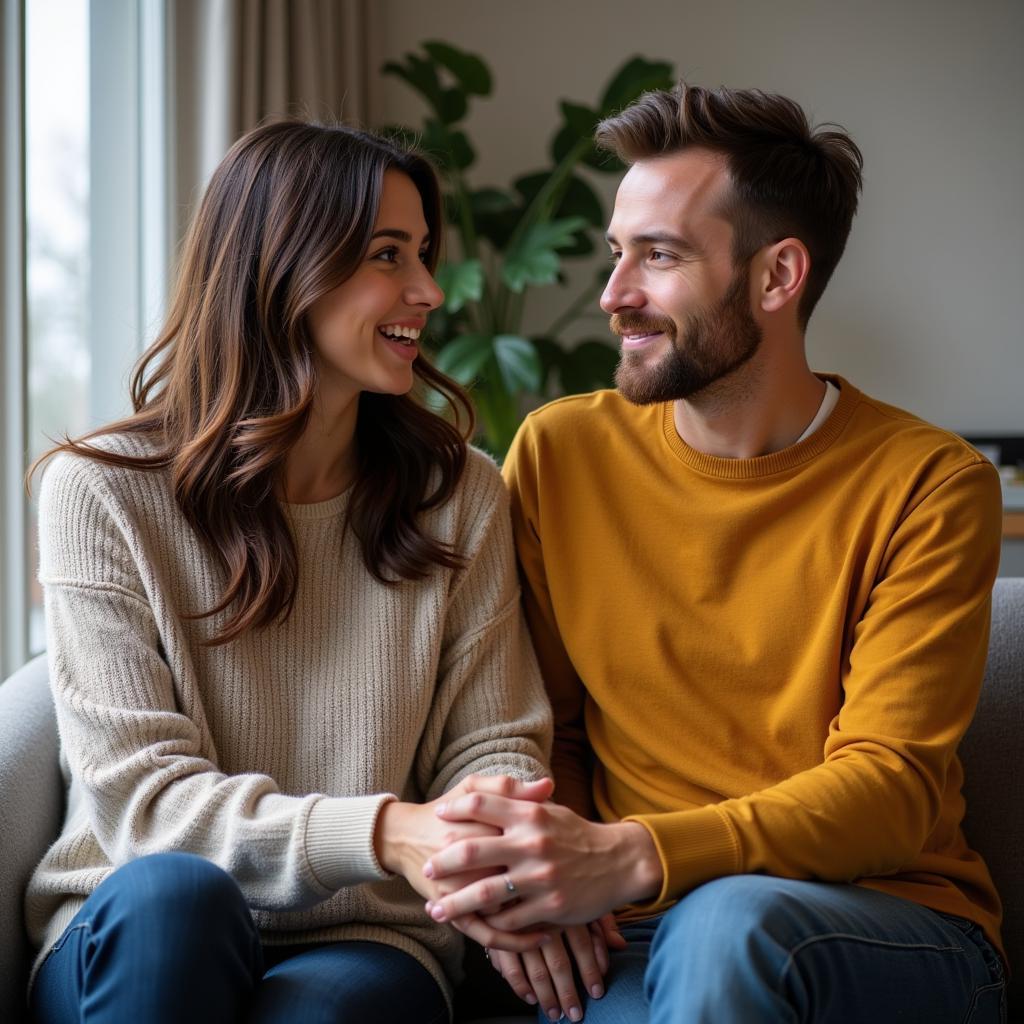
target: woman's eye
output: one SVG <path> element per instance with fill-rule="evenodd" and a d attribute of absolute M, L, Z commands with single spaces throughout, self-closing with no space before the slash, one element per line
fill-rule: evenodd
<path fill-rule="evenodd" d="M 427 264 L 429 260 L 429 250 L 422 250 L 419 254 L 419 259 L 423 264 Z"/>
<path fill-rule="evenodd" d="M 388 247 L 371 257 L 375 260 L 380 260 L 386 262 L 396 262 L 398 258 L 398 250 L 394 247 Z"/>

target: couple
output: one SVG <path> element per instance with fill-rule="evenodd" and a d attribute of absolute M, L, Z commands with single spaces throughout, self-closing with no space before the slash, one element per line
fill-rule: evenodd
<path fill-rule="evenodd" d="M 466 395 L 422 358 L 416 341 L 442 296 L 433 279 L 443 224 L 436 175 L 419 155 L 353 128 L 270 123 L 239 140 L 214 174 L 188 237 L 169 320 L 132 379 L 133 415 L 52 452 L 41 492 L 41 575 L 68 799 L 64 831 L 31 878 L 25 914 L 39 950 L 30 1000 L 35 1021 L 448 1021 L 467 935 L 542 1020 L 697 1021 L 1000 1020 L 1003 995 L 998 899 L 984 863 L 964 844 L 957 745 L 971 718 L 985 663 L 990 590 L 998 563 L 1000 495 L 995 469 L 962 441 L 807 366 L 804 329 L 843 251 L 861 188 L 861 153 L 843 132 L 812 130 L 795 102 L 764 92 L 680 86 L 642 98 L 598 127 L 598 143 L 627 163 L 607 235 L 613 269 L 601 303 L 622 346 L 615 390 L 561 399 L 526 418 L 503 469 L 466 445 L 473 415 Z M 421 403 L 425 385 L 447 397 L 457 428 Z"/>

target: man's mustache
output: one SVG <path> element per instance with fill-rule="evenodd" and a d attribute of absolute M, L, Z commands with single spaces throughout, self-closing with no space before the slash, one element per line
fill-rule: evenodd
<path fill-rule="evenodd" d="M 673 340 L 675 336 L 675 323 L 667 317 L 655 317 L 629 313 L 614 314 L 610 317 L 609 328 L 612 333 L 619 336 L 664 333 Z"/>

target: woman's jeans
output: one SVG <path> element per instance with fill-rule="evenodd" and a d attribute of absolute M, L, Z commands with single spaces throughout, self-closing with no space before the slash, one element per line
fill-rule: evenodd
<path fill-rule="evenodd" d="M 622 927 L 629 947 L 613 954 L 605 997 L 585 1002 L 586 1024 L 769 1024 L 790 1022 L 887 1024 L 892 1021 L 926 1024 L 998 1024 L 1004 1017 L 1005 986 L 1001 961 L 976 925 L 961 918 L 940 914 L 911 902 L 858 886 L 745 875 L 719 879 L 696 888 L 664 915 Z"/>
<path fill-rule="evenodd" d="M 243 895 L 231 877 L 211 862 L 190 854 L 170 853 L 138 858 L 113 873 L 87 900 L 39 969 L 30 998 L 32 1020 L 45 1023 L 72 1022 L 88 1024 L 239 1022 L 314 1024 L 318 1022 L 417 1022 L 433 1024 L 449 1020 L 446 1000 L 431 974 L 410 955 L 381 943 L 354 941 L 299 947 L 262 947 Z"/>

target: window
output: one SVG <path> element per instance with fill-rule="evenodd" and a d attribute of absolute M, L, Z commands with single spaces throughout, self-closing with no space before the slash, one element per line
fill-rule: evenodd
<path fill-rule="evenodd" d="M 166 290 L 169 213 L 166 132 L 166 0 L 2 0 L 3 91 L 0 124 L 3 139 L 0 304 L 2 310 L 0 522 L 0 679 L 45 645 L 40 588 L 34 583 L 37 554 L 34 505 L 24 495 L 22 480 L 28 464 L 49 446 L 48 438 L 79 434 L 127 412 L 128 370 L 160 321 Z"/>
<path fill-rule="evenodd" d="M 34 0 L 25 7 L 25 146 L 28 422 L 28 460 L 35 460 L 49 445 L 48 438 L 81 434 L 89 427 L 89 341 L 89 0 Z M 29 654 L 44 649 L 42 597 L 34 572 L 29 575 Z M 29 512 L 29 536 L 35 537 L 35 504 L 33 500 Z"/>

